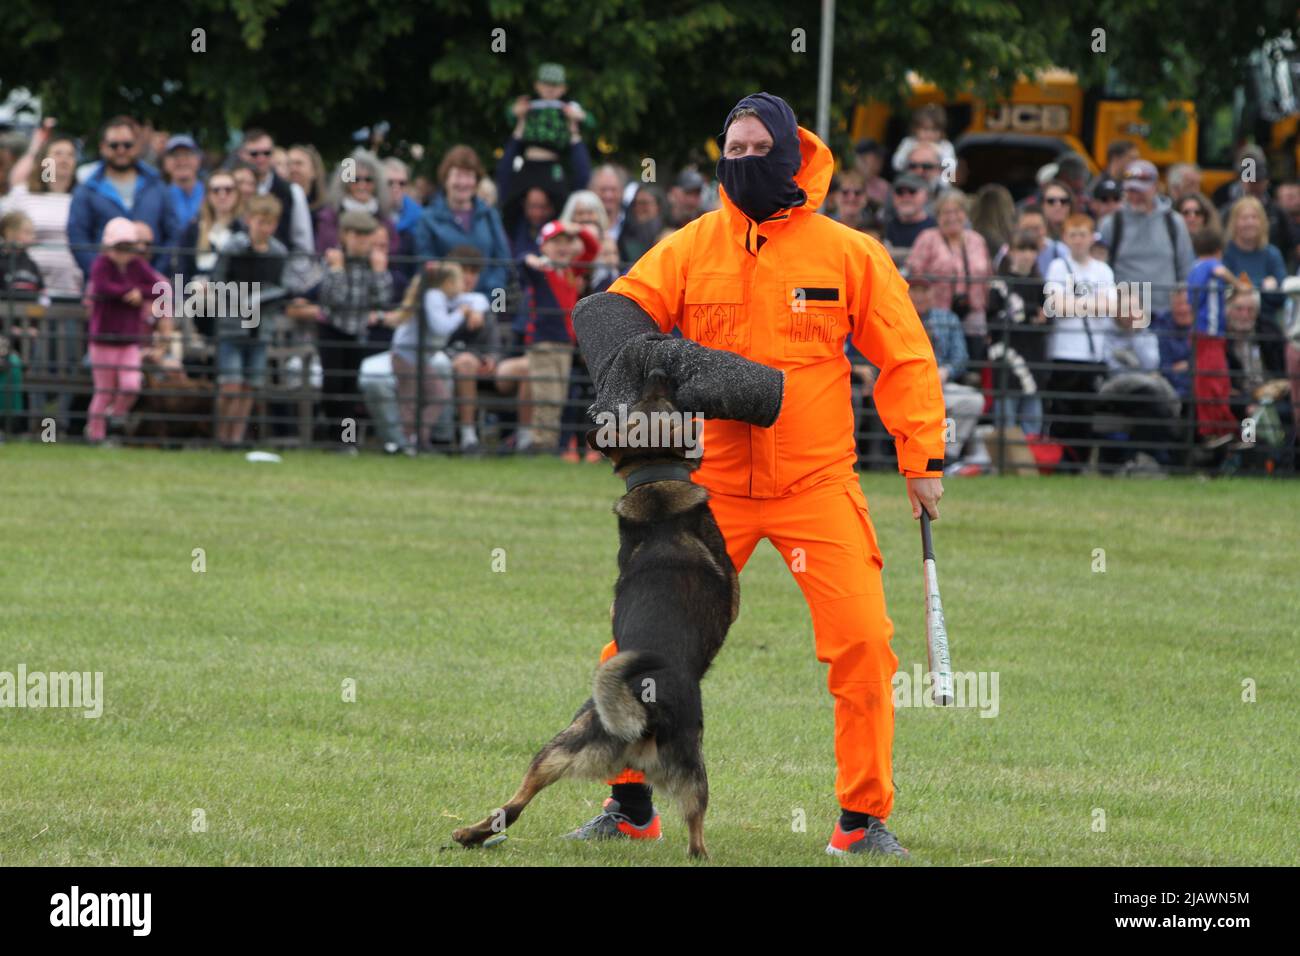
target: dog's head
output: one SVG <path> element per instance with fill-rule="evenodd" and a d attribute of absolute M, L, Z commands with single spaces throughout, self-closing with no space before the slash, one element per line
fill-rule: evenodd
<path fill-rule="evenodd" d="M 661 369 L 655 369 L 647 376 L 639 400 L 629 408 L 620 408 L 611 413 L 602 413 L 597 418 L 597 427 L 587 432 L 587 442 L 590 447 L 604 454 L 612 463 L 616 474 L 623 478 L 638 468 L 648 465 L 670 464 L 681 465 L 692 471 L 698 468 L 702 450 L 699 419 L 677 408 L 675 389 L 670 377 Z"/>

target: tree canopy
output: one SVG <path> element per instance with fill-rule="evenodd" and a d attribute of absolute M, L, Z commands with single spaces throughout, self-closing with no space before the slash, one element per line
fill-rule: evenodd
<path fill-rule="evenodd" d="M 252 123 L 272 129 L 280 142 L 313 141 L 328 157 L 346 151 L 352 131 L 384 119 L 393 125 L 389 139 L 423 144 L 432 160 L 450 144 L 466 141 L 488 156 L 508 135 L 505 107 L 517 94 L 530 93 L 538 64 L 558 61 L 568 70 L 568 94 L 595 115 L 599 152 L 676 164 L 695 156 L 738 97 L 761 88 L 787 97 L 806 126 L 814 121 L 821 4 L 812 0 L 654 0 L 237 0 L 124 0 L 109 6 L 8 0 L 0 53 L 0 84 L 33 88 L 64 127 L 89 136 L 107 116 L 126 111 L 168 130 L 193 132 L 207 144 L 225 145 L 229 131 Z M 1102 0 L 1092 3 L 1014 3 L 1003 0 L 840 1 L 836 13 L 832 124 L 842 138 L 855 103 L 867 96 L 899 99 L 909 70 L 952 91 L 971 87 L 989 97 L 1023 71 L 1054 64 L 1096 83 L 1112 69 L 1145 95 L 1149 118 L 1164 123 L 1167 100 L 1220 96 L 1243 80 L 1246 57 L 1264 41 L 1296 26 L 1296 7 L 1290 0 L 1262 0 L 1230 10 L 1208 0 Z M 1105 52 L 1096 51 L 1096 30 L 1104 30 Z"/>

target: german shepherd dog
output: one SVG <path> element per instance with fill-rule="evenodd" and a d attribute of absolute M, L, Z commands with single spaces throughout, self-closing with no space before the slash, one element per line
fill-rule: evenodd
<path fill-rule="evenodd" d="M 689 834 L 689 857 L 707 857 L 702 831 L 709 790 L 702 750 L 703 724 L 700 683 L 739 611 L 738 578 L 709 505 L 707 490 L 688 479 L 700 461 L 689 457 L 680 427 L 659 447 L 629 447 L 627 429 L 611 447 L 596 429 L 587 433 L 588 445 L 605 453 L 630 490 L 614 505 L 620 531 L 619 571 L 611 617 L 618 652 L 596 670 L 591 697 L 581 706 L 570 725 L 543 747 L 530 764 L 518 790 L 504 806 L 476 824 L 455 830 L 452 838 L 465 847 L 477 846 L 512 824 L 539 791 L 564 777 L 608 779 L 627 767 L 645 772 L 647 782 L 668 791 L 684 816 Z M 650 374 L 633 412 L 677 413 L 670 377 L 657 369 Z"/>

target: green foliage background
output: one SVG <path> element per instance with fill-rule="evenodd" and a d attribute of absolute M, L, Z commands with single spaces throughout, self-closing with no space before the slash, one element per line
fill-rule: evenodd
<path fill-rule="evenodd" d="M 568 68 L 570 94 L 596 115 L 602 147 L 627 159 L 648 156 L 677 164 L 699 149 L 737 98 L 758 88 L 784 95 L 810 127 L 815 108 L 821 5 L 813 0 L 722 2 L 691 0 L 196 0 L 53 4 L 45 0 L 8 0 L 0 48 L 0 84 L 33 88 L 68 129 L 89 134 L 110 114 L 125 110 L 171 130 L 191 130 L 209 143 L 224 143 L 229 130 L 253 122 L 274 129 L 280 142 L 311 141 L 335 156 L 347 148 L 351 131 L 384 118 L 394 124 L 391 138 L 426 144 L 431 159 L 461 140 L 488 153 L 506 137 L 504 103 L 530 87 L 538 63 L 557 60 Z M 989 95 L 1022 70 L 1055 63 L 1098 83 L 1113 66 L 1148 97 L 1148 119 L 1167 122 L 1166 99 L 1218 97 L 1244 77 L 1244 58 L 1265 39 L 1297 24 L 1292 0 L 1262 0 L 1227 10 L 1212 0 L 1101 0 L 1095 3 L 1014 3 L 1003 0 L 841 0 L 836 11 L 833 122 L 841 146 L 852 107 L 863 95 L 898 96 L 910 69 L 952 90 L 971 84 Z M 1093 53 L 1093 30 L 1105 29 L 1107 53 Z M 505 30 L 505 52 L 492 52 L 493 30 Z M 194 30 L 205 30 L 206 53 L 193 52 Z M 793 51 L 801 29 L 806 52 Z"/>

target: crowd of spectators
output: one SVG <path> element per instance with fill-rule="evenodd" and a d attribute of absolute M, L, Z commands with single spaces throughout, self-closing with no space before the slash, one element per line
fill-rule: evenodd
<path fill-rule="evenodd" d="M 482 454 L 484 407 L 507 426 L 497 451 L 589 457 L 581 438 L 590 388 L 569 317 L 577 298 L 604 289 L 660 239 L 718 205 L 717 184 L 694 164 L 669 175 L 667 189 L 614 163 L 593 164 L 590 146 L 599 122 L 569 95 L 563 66 L 544 63 L 531 91 L 504 105 L 502 147 L 491 174 L 474 148 L 454 144 L 442 153 L 432 180 L 368 142 L 329 169 L 311 144 L 280 145 L 266 129 L 247 129 L 228 155 L 119 115 L 99 129 L 97 161 L 78 155 L 78 142 L 46 120 L 0 182 L 0 288 L 7 299 L 78 300 L 87 308 L 86 365 L 92 384 L 84 438 L 110 442 L 125 429 L 145 382 L 160 368 L 169 381 L 211 383 L 216 442 L 245 444 L 252 410 L 270 382 L 316 384 L 315 439 L 355 449 L 357 422 L 369 419 L 388 453 L 430 449 Z M 892 155 L 872 139 L 859 141 L 841 163 L 821 212 L 886 244 L 908 277 L 914 303 L 933 342 L 951 419 L 947 460 L 957 474 L 990 467 L 981 420 L 1017 430 L 1023 443 L 1074 468 L 1132 462 L 1137 452 L 1123 440 L 1144 436 L 1155 465 L 1173 464 L 1184 437 L 1194 434 L 1201 460 L 1241 446 L 1243 419 L 1264 425 L 1292 461 L 1300 380 L 1296 308 L 1282 287 L 1300 268 L 1300 181 L 1270 182 L 1266 157 L 1247 146 L 1255 174 L 1206 197 L 1197 167 L 1181 163 L 1160 174 L 1129 142 L 1115 142 L 1096 176 L 1081 157 L 1066 154 L 1039 171 L 1037 189 L 1017 202 L 1005 184 L 987 183 L 969 195 L 941 106 L 926 106 Z M 63 333 L 6 322 L 0 378 L 0 413 L 22 412 L 20 336 Z M 868 416 L 875 370 L 848 346 L 856 392 Z M 219 300 L 230 284 L 259 290 L 254 302 Z"/>
<path fill-rule="evenodd" d="M 1067 153 L 1038 171 L 1037 188 L 1017 203 L 1007 186 L 987 182 L 971 195 L 960 187 L 966 173 L 946 137 L 944 110 L 931 105 L 916 111 L 910 133 L 888 161 L 895 175 L 888 183 L 879 175 L 887 154 L 875 140 L 861 140 L 843 166 L 823 211 L 889 245 L 919 295 L 913 297 L 940 360 L 951 428 L 948 465 L 954 473 L 979 473 L 993 462 L 973 423 L 981 419 L 1014 428 L 1039 461 L 1069 468 L 1219 464 L 1236 452 L 1257 451 L 1260 423 L 1268 425 L 1271 461 L 1294 468 L 1296 408 L 1300 400 L 1300 297 L 1284 294 L 1284 283 L 1300 271 L 1300 181 L 1270 182 L 1267 159 L 1255 146 L 1241 149 L 1239 159 L 1253 174 L 1231 182 L 1211 197 L 1201 193 L 1201 171 L 1189 163 L 1169 167 L 1162 190 L 1158 171 L 1129 141 L 1111 143 L 1105 167 L 1093 176 L 1083 158 Z M 854 381 L 869 396 L 875 371 L 852 351 Z M 984 393 L 982 403 L 954 386 L 957 380 Z M 950 332 L 955 321 L 964 335 L 964 348 L 955 349 Z"/>

